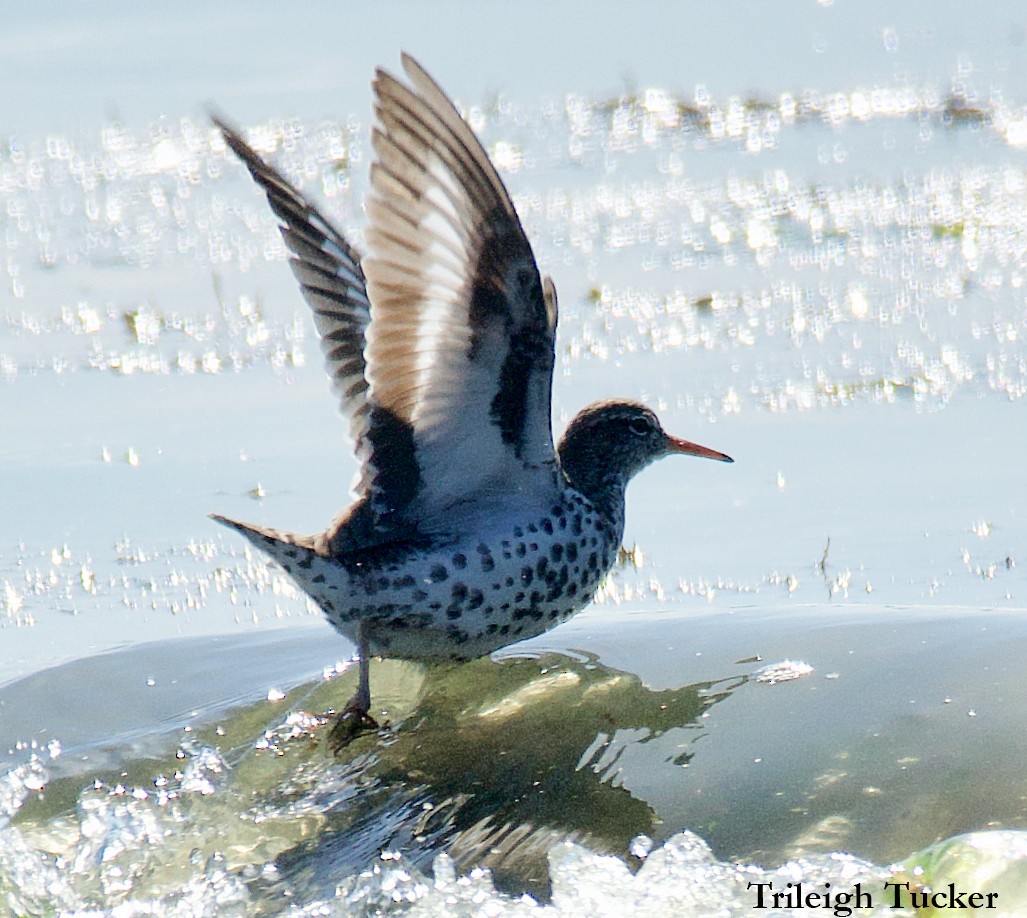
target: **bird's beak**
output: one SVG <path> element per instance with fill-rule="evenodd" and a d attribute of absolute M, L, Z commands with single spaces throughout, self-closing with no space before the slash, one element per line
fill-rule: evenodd
<path fill-rule="evenodd" d="M 734 461 L 731 457 L 725 454 L 689 441 L 667 435 L 667 448 L 669 452 L 690 455 L 703 458 L 707 458 L 729 463 Z"/>

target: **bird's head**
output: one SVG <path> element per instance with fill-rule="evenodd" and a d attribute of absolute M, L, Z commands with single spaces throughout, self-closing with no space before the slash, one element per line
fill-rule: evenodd
<path fill-rule="evenodd" d="M 589 405 L 572 420 L 561 440 L 558 451 L 562 468 L 573 485 L 588 497 L 594 498 L 601 489 L 619 486 L 621 493 L 631 477 L 657 459 L 670 454 L 689 455 L 729 462 L 734 461 L 725 454 L 666 433 L 655 413 L 643 404 L 628 400 L 609 400 Z"/>

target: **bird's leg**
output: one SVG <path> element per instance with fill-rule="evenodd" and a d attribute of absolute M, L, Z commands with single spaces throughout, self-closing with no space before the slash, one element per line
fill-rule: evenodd
<path fill-rule="evenodd" d="M 337 753 L 350 744 L 361 732 L 378 729 L 378 723 L 369 713 L 371 699 L 369 679 L 369 648 L 362 623 L 357 629 L 357 647 L 359 672 L 358 687 L 336 719 L 329 735 L 329 741 L 333 750 Z"/>
<path fill-rule="evenodd" d="M 345 712 L 351 712 L 361 717 L 369 717 L 370 702 L 369 669 L 369 661 L 367 649 L 363 647 L 359 651 L 358 667 L 359 679 L 357 688 L 347 705 Z"/>

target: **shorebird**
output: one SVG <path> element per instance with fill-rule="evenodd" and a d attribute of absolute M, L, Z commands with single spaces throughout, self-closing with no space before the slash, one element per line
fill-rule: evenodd
<path fill-rule="evenodd" d="M 376 119 L 364 258 L 300 192 L 247 145 L 239 132 L 215 117 L 225 140 L 266 194 L 292 258 L 290 264 L 313 314 L 330 377 L 348 422 L 359 466 L 350 504 L 321 534 L 306 536 L 213 515 L 277 561 L 324 612 L 329 622 L 356 645 L 360 683 L 332 731 L 339 745 L 373 722 L 368 660 L 373 656 L 428 660 L 469 660 L 553 628 L 585 607 L 615 560 L 623 535 L 626 487 L 631 478 L 655 459 L 677 453 L 730 462 L 728 455 L 666 434 L 653 410 L 632 400 L 605 400 L 586 407 L 572 420 L 555 450 L 551 424 L 551 393 L 558 308 L 554 284 L 541 274 L 510 197 L 482 145 L 441 88 L 411 56 L 403 55 L 404 82 L 379 69 L 373 84 Z"/>

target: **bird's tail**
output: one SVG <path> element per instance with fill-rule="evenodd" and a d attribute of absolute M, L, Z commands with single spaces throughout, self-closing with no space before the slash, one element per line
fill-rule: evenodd
<path fill-rule="evenodd" d="M 314 538 L 268 527 L 243 522 L 212 513 L 209 518 L 238 532 L 255 546 L 270 555 L 288 569 L 292 569 L 297 561 L 318 553 Z"/>

